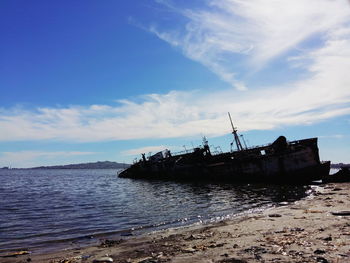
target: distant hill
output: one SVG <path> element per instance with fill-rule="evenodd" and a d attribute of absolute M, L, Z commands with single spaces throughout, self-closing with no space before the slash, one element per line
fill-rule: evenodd
<path fill-rule="evenodd" d="M 34 167 L 29 169 L 119 169 L 126 168 L 130 166 L 129 164 L 106 161 L 102 161 L 104 162 L 98 161 L 100 162 L 88 163 L 74 164 L 64 165 L 46 166 Z"/>
<path fill-rule="evenodd" d="M 350 167 L 350 164 L 338 163 L 334 163 L 336 164 L 332 163 L 331 166 L 331 168 L 337 168 L 346 167 Z"/>

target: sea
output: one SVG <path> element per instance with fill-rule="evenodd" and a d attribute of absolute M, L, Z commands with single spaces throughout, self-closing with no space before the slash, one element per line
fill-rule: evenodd
<path fill-rule="evenodd" d="M 99 243 L 101 239 L 120 238 L 126 238 L 164 229 L 181 227 L 193 224 L 205 224 L 235 217 L 242 214 L 253 213 L 275 206 L 295 201 L 307 196 L 312 189 L 308 186 L 260 185 L 244 184 L 156 181 L 128 179 L 117 177 L 118 170 L 112 169 L 81 170 L 77 169 L 49 169 L 45 170 L 15 169 L 0 169 L 0 253 L 6 253 L 10 251 L 27 250 L 40 253 L 74 247 L 81 247 Z"/>

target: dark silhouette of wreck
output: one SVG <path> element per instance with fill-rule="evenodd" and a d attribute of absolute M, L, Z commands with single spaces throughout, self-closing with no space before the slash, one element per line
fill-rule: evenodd
<path fill-rule="evenodd" d="M 245 146 L 243 147 L 242 143 L 236 129 L 233 124 L 229 113 L 236 150 L 224 153 L 212 153 L 207 141 L 204 137 L 202 146 L 180 154 L 172 154 L 168 149 L 157 153 L 147 158 L 142 153 L 142 159 L 136 162 L 127 169 L 121 172 L 118 176 L 123 178 L 176 180 L 209 181 L 217 182 L 221 181 L 259 183 L 309 183 L 316 180 L 320 180 L 329 174 L 330 168 L 330 162 L 321 162 L 319 158 L 319 152 L 317 144 L 317 138 L 312 138 L 288 142 L 284 136 L 280 136 L 272 143 L 268 145 L 248 148 L 243 140 Z"/>
<path fill-rule="evenodd" d="M 350 182 L 350 171 L 349 167 L 344 166 L 340 168 L 340 169 L 337 173 L 329 175 L 324 178 L 323 177 L 323 182 L 328 183 L 335 183 Z"/>

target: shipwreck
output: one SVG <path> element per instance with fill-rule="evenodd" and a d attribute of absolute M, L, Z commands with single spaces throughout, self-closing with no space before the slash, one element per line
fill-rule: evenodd
<path fill-rule="evenodd" d="M 204 137 L 202 146 L 194 148 L 190 151 L 174 154 L 166 149 L 146 158 L 145 154 L 142 154 L 142 158 L 125 170 L 120 173 L 119 177 L 123 178 L 146 179 L 185 180 L 202 181 L 206 180 L 215 182 L 224 181 L 235 182 L 264 183 L 309 183 L 313 181 L 319 180 L 329 175 L 330 167 L 330 162 L 321 162 L 319 156 L 319 151 L 317 143 L 317 138 L 311 138 L 292 141 L 289 141 L 283 136 L 278 137 L 275 141 L 268 145 L 252 147 L 247 147 L 242 136 L 238 134 L 237 130 L 234 126 L 230 114 L 229 115 L 234 140 L 231 144 L 231 151 L 227 152 L 212 152 L 205 137 Z M 232 148 L 232 143 L 237 147 L 234 151 Z"/>

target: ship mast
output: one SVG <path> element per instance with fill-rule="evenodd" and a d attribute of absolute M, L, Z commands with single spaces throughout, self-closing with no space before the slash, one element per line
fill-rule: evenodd
<path fill-rule="evenodd" d="M 231 123 L 232 129 L 233 130 L 232 133 L 234 137 L 235 142 L 238 150 L 240 151 L 244 149 L 243 148 L 238 135 L 237 133 L 237 129 L 234 127 L 231 117 L 230 113 L 228 111 L 228 115 Z"/>

